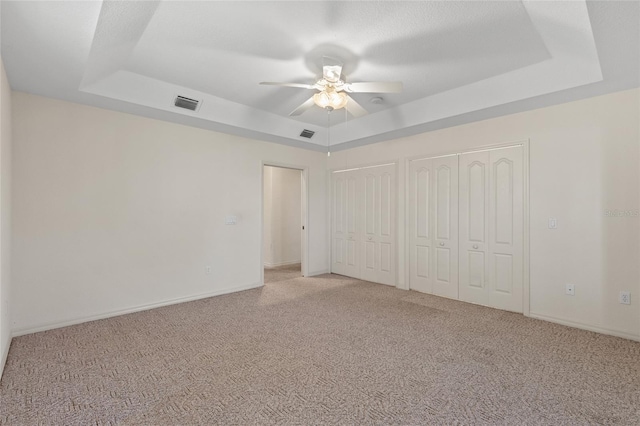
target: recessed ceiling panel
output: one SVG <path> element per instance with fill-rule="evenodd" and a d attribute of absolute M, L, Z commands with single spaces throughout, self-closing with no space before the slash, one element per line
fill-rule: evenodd
<path fill-rule="evenodd" d="M 521 2 L 170 2 L 161 2 L 125 66 L 128 71 L 189 88 L 252 107 L 286 116 L 314 92 L 287 88 L 257 86 L 260 81 L 277 81 L 314 83 L 320 75 L 322 55 L 335 56 L 344 63 L 344 74 L 348 81 L 403 81 L 405 89 L 402 93 L 384 95 L 383 102 L 373 109 L 378 111 L 549 59 L 549 53 Z M 308 112 L 294 119 L 321 125 L 326 124 L 326 115 Z M 365 103 L 376 94 L 358 96 L 358 101 Z"/>

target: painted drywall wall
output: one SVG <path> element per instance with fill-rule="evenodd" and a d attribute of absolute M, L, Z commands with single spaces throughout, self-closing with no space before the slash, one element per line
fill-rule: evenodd
<path fill-rule="evenodd" d="M 11 89 L 7 79 L 3 63 L 0 60 L 0 193 L 0 377 L 4 368 L 11 340 L 11 307 L 10 303 L 11 291 L 11 185 L 12 146 Z"/>
<path fill-rule="evenodd" d="M 264 264 L 268 267 L 296 264 L 301 262 L 301 172 L 297 170 L 275 167 L 265 166 L 264 183 L 265 187 L 264 198 Z"/>
<path fill-rule="evenodd" d="M 636 339 L 640 338 L 640 218 L 637 214 L 639 207 L 639 162 L 640 90 L 636 89 L 450 128 L 405 138 L 332 153 L 328 166 L 333 169 L 399 160 L 399 230 L 405 230 L 406 158 L 463 151 L 482 146 L 530 139 L 530 311 L 532 316 L 566 324 Z M 405 267 L 405 233 L 400 231 L 399 251 L 400 285 L 406 288 Z M 631 305 L 618 304 L 619 291 L 631 291 Z M 576 284 L 576 296 L 565 296 L 566 283 Z M 550 216 L 558 219 L 558 229 L 547 229 Z"/>
<path fill-rule="evenodd" d="M 326 237 L 326 156 L 321 153 L 257 141 L 18 92 L 13 92 L 14 153 L 13 160 L 13 310 L 14 332 L 18 334 L 149 307 L 257 286 L 261 283 L 262 162 L 282 163 L 307 167 L 309 184 L 309 275 L 325 272 L 328 268 Z M 226 215 L 237 215 L 238 225 L 225 225 Z M 205 274 L 206 266 L 211 266 L 212 274 Z"/>

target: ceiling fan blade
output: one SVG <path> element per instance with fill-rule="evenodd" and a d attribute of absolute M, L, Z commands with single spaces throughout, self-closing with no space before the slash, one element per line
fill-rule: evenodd
<path fill-rule="evenodd" d="M 348 83 L 344 85 L 344 90 L 350 93 L 395 93 L 403 91 L 403 86 L 402 82 L 356 82 L 354 83 Z"/>
<path fill-rule="evenodd" d="M 315 89 L 314 85 L 305 84 L 293 83 L 269 82 L 261 82 L 258 84 L 263 85 L 268 85 L 284 87 L 302 88 L 305 89 Z"/>
<path fill-rule="evenodd" d="M 366 111 L 360 104 L 355 101 L 352 97 L 348 96 L 348 100 L 346 104 L 345 109 L 355 117 L 360 117 L 369 113 Z"/>
<path fill-rule="evenodd" d="M 298 116 L 309 109 L 315 105 L 313 96 L 306 101 L 289 114 L 289 116 Z"/>

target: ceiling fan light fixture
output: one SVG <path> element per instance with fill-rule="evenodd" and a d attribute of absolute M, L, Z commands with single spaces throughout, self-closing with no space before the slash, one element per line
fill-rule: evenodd
<path fill-rule="evenodd" d="M 346 106 L 348 99 L 347 94 L 343 92 L 337 92 L 334 90 L 327 89 L 316 93 L 313 97 L 314 103 L 318 106 L 322 108 L 326 108 L 330 107 L 335 110 L 336 109 L 340 109 Z"/>

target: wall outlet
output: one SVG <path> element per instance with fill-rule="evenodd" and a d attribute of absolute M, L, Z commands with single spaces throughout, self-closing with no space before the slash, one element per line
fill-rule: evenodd
<path fill-rule="evenodd" d="M 626 291 L 621 291 L 619 294 L 619 303 L 621 304 L 625 304 L 629 305 L 631 304 L 630 299 L 630 292 Z"/>
<path fill-rule="evenodd" d="M 212 273 L 212 269 L 211 266 L 206 266 L 205 269 L 205 273 L 208 275 Z"/>
<path fill-rule="evenodd" d="M 575 294 L 575 285 L 573 284 L 566 284 L 565 289 L 565 294 L 567 295 L 574 296 Z"/>

